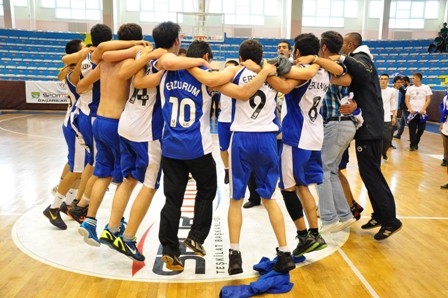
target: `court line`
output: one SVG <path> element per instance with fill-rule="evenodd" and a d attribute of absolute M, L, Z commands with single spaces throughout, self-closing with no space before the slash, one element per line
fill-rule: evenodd
<path fill-rule="evenodd" d="M 25 133 L 15 131 L 11 130 L 5 128 L 0 126 L 0 130 L 14 134 L 25 136 L 40 138 L 52 140 L 61 140 L 61 138 L 50 137 L 41 135 L 36 135 Z M 0 120 L 0 124 L 1 123 L 11 120 L 15 120 L 23 118 L 33 116 L 31 115 L 24 115 L 22 116 L 21 116 L 5 119 Z"/>
<path fill-rule="evenodd" d="M 372 297 L 380 297 L 369 283 L 364 277 L 361 273 L 349 258 L 343 251 L 339 246 L 337 249 L 338 251 L 341 255 L 344 260 L 365 287 L 369 293 Z"/>

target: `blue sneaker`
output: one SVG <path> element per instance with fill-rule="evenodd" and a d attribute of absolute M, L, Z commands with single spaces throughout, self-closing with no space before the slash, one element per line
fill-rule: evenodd
<path fill-rule="evenodd" d="M 99 240 L 101 243 L 106 245 L 110 247 L 111 248 L 113 248 L 113 243 L 118 236 L 119 236 L 119 232 L 115 233 L 112 233 L 108 228 L 108 224 L 107 224 L 102 232 L 100 237 Z"/>
<path fill-rule="evenodd" d="M 134 261 L 143 262 L 145 259 L 144 255 L 141 254 L 136 246 L 136 238 L 135 238 L 131 241 L 124 241 L 124 239 L 120 236 L 121 237 L 117 237 L 113 243 L 112 248 L 134 260 Z"/>
<path fill-rule="evenodd" d="M 126 222 L 124 217 L 122 217 L 119 229 L 119 236 L 122 236 L 126 228 L 127 224 L 127 222 Z"/>
<path fill-rule="evenodd" d="M 96 219 L 86 218 L 81 224 L 79 228 L 78 229 L 79 234 L 84 237 L 84 242 L 92 246 L 100 246 L 100 242 L 97 235 L 96 228 Z"/>

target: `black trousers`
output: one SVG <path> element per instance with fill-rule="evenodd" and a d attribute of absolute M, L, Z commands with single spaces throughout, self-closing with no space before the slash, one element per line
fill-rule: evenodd
<path fill-rule="evenodd" d="M 385 156 L 387 155 L 387 152 L 392 143 L 392 127 L 391 122 L 384 122 L 383 132 L 382 151 L 382 155 Z"/>
<path fill-rule="evenodd" d="M 193 222 L 188 237 L 202 244 L 208 235 L 212 224 L 213 202 L 216 195 L 217 187 L 217 183 L 216 164 L 211 153 L 202 157 L 191 160 L 181 160 L 162 157 L 161 165 L 163 172 L 164 194 L 166 198 L 165 204 L 161 211 L 159 235 L 159 239 L 163 247 L 163 254 L 180 255 L 178 233 L 181 214 L 181 209 L 188 180 L 189 172 L 195 180 L 197 187 L 197 193 L 195 199 L 194 215 Z"/>
<path fill-rule="evenodd" d="M 395 202 L 394 197 L 381 171 L 381 161 L 382 139 L 376 140 L 356 140 L 356 151 L 360 175 L 368 193 L 373 210 L 372 218 L 379 222 L 384 226 L 395 226 L 397 223 Z"/>
<path fill-rule="evenodd" d="M 421 116 L 422 115 L 418 114 L 408 123 L 409 131 L 410 143 L 410 147 L 414 147 L 418 146 L 418 145 L 426 127 L 426 121 L 422 122 L 420 120 Z"/>

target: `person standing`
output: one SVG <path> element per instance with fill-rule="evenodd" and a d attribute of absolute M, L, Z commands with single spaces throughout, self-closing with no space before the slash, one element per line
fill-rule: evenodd
<path fill-rule="evenodd" d="M 415 72 L 412 77 L 413 85 L 407 89 L 405 99 L 409 114 L 408 116 L 408 120 L 410 143 L 410 151 L 418 150 L 418 145 L 426 127 L 426 123 L 427 117 L 426 110 L 430 103 L 431 99 L 432 92 L 429 86 L 422 83 L 422 73 Z"/>
<path fill-rule="evenodd" d="M 389 79 L 389 75 L 385 73 L 381 74 L 379 79 L 381 91 L 381 96 L 383 101 L 384 119 L 383 137 L 382 150 L 382 156 L 384 160 L 388 160 L 387 152 L 392 142 L 392 128 L 396 122 L 396 118 L 397 94 L 398 90 L 390 87 L 388 87 Z"/>
<path fill-rule="evenodd" d="M 347 67 L 348 72 L 352 78 L 352 82 L 350 86 L 350 91 L 354 93 L 354 97 L 358 100 L 357 103 L 363 112 L 364 124 L 357 131 L 355 137 L 356 152 L 357 156 L 360 175 L 367 189 L 373 210 L 372 218 L 360 228 L 364 229 L 369 229 L 381 227 L 378 233 L 374 234 L 374 239 L 379 241 L 386 239 L 401 229 L 402 225 L 401 221 L 396 218 L 396 209 L 394 197 L 381 171 L 381 158 L 382 140 L 384 121 L 384 114 L 377 72 L 372 60 L 372 56 L 368 47 L 362 44 L 362 36 L 358 33 L 352 32 L 345 35 L 343 45 L 341 50 L 343 54 L 339 55 L 339 61 L 344 63 Z"/>
<path fill-rule="evenodd" d="M 356 221 L 350 207 L 354 203 L 348 204 L 341 181 L 339 177 L 339 167 L 345 152 L 356 133 L 356 119 L 349 114 L 341 112 L 340 109 L 352 104 L 352 110 L 356 109 L 356 103 L 351 99 L 347 103 L 342 100 L 349 95 L 348 88 L 331 84 L 323 100 L 321 111 L 325 121 L 324 126 L 324 135 L 322 147 L 322 157 L 323 179 L 321 184 L 316 187 L 319 199 L 319 204 L 320 218 L 322 222 L 321 233 L 336 232 L 344 229 L 352 224 Z M 321 47 L 320 52 L 323 57 L 328 58 L 333 55 L 337 54 L 342 46 L 343 38 L 339 33 L 332 31 L 328 31 L 321 34 Z"/>
<path fill-rule="evenodd" d="M 247 202 L 243 204 L 243 208 L 250 208 L 261 205 L 261 199 L 259 195 L 255 190 L 256 189 L 255 178 L 252 174 L 249 180 L 248 186 L 250 194 L 250 196 Z M 286 40 L 281 40 L 277 46 L 277 54 L 284 56 L 292 62 L 294 61 L 291 55 L 291 50 L 292 48 L 290 43 Z M 281 106 L 284 100 L 284 94 L 278 91 L 277 96 L 277 113 L 280 119 Z M 279 149 L 281 145 L 282 133 L 280 132 L 277 136 L 277 140 L 279 144 Z"/>
<path fill-rule="evenodd" d="M 408 114 L 405 98 L 407 88 L 410 86 L 410 80 L 408 76 L 404 76 L 402 79 L 402 85 L 399 89 L 398 109 L 401 110 L 401 115 L 398 130 L 396 134 L 393 137 L 397 139 L 400 139 L 406 125 Z"/>

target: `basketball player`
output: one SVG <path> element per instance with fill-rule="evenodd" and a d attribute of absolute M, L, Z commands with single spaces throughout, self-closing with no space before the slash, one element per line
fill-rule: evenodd
<path fill-rule="evenodd" d="M 64 136 L 68 147 L 68 161 L 69 169 L 60 182 L 58 186 L 52 204 L 45 209 L 43 213 L 50 221 L 50 223 L 59 228 L 65 230 L 67 227 L 60 215 L 61 208 L 67 211 L 67 206 L 71 204 L 71 201 L 68 201 L 67 193 L 75 182 L 79 179 L 86 163 L 85 150 L 76 140 L 76 134 L 71 125 L 71 116 L 76 106 L 75 105 L 79 97 L 75 90 L 77 81 L 79 77 L 81 69 L 81 63 L 69 65 L 66 69 L 68 72 L 63 79 L 66 83 L 69 102 L 66 115 L 64 119 L 62 127 Z M 83 42 L 80 40 L 71 40 L 66 45 L 65 50 L 67 54 L 75 53 L 82 50 L 84 57 L 89 49 L 83 50 L 84 46 Z"/>
<path fill-rule="evenodd" d="M 270 200 L 275 190 L 278 177 L 278 158 L 276 136 L 279 131 L 279 126 L 275 111 L 276 107 L 276 91 L 265 82 L 254 95 L 234 101 L 235 111 L 233 121 L 231 125 L 232 137 L 230 155 L 230 194 L 231 198 L 228 214 L 228 219 L 230 238 L 229 263 L 228 274 L 232 275 L 242 273 L 242 259 L 239 245 L 242 222 L 242 205 L 249 178 L 253 171 L 256 179 L 257 191 L 262 198 L 278 241 L 277 260 L 274 269 L 281 272 L 288 272 L 296 267 L 287 246 L 283 215 L 275 200 Z M 213 86 L 227 81 L 245 87 L 262 73 L 256 74 L 243 66 L 231 66 L 218 73 L 209 74 L 197 69 L 188 70 L 197 78 L 204 83 Z M 258 64 L 261 63 L 263 52 L 261 44 L 255 40 L 245 40 L 239 48 L 240 62 L 251 60 Z"/>
<path fill-rule="evenodd" d="M 97 115 L 92 127 L 92 131 L 94 135 L 97 149 L 93 177 L 95 177 L 95 181 L 92 187 L 91 198 L 86 218 L 81 224 L 78 230 L 83 237 L 85 242 L 90 245 L 99 246 L 100 243 L 96 233 L 96 215 L 105 193 L 111 181 L 120 184 L 123 179 L 120 163 L 120 149 L 118 131 L 118 122 L 129 94 L 130 80 L 135 71 L 125 67 L 134 61 L 131 58 L 117 63 L 102 61 L 86 76 L 78 83 L 77 91 L 81 93 L 85 92 L 90 86 L 98 83 L 100 78 L 102 82 L 100 89 L 101 99 L 99 102 Z M 143 40 L 142 30 L 140 26 L 136 24 L 130 23 L 120 26 L 118 33 L 118 39 L 127 41 L 138 40 Z M 120 185 L 116 188 L 119 189 Z"/>
<path fill-rule="evenodd" d="M 184 266 L 180 256 L 179 244 L 177 235 L 181 213 L 181 207 L 190 171 L 197 184 L 197 192 L 195 204 L 193 224 L 184 244 L 200 256 L 204 256 L 206 252 L 202 245 L 209 233 L 212 221 L 213 207 L 213 200 L 216 194 L 217 184 L 216 168 L 212 153 L 213 149 L 210 128 L 211 90 L 197 80 L 185 70 L 180 71 L 168 71 L 163 75 L 160 87 L 163 115 L 165 123 L 162 146 L 162 168 L 164 172 L 164 191 L 166 198 L 166 202 L 161 212 L 159 238 L 163 248 L 163 254 L 162 259 L 170 270 L 182 271 Z M 229 83 L 216 90 L 236 98 L 246 99 L 262 85 L 268 75 L 275 73 L 275 67 L 267 64 L 258 77 L 253 78 L 246 88 Z M 211 59 L 212 55 L 210 47 L 205 41 L 193 41 L 187 52 L 187 57 L 202 57 L 206 60 Z M 177 58 L 174 54 L 170 53 L 161 57 L 157 63 L 157 67 L 165 69 Z M 185 114 L 186 107 L 190 112 Z"/>

